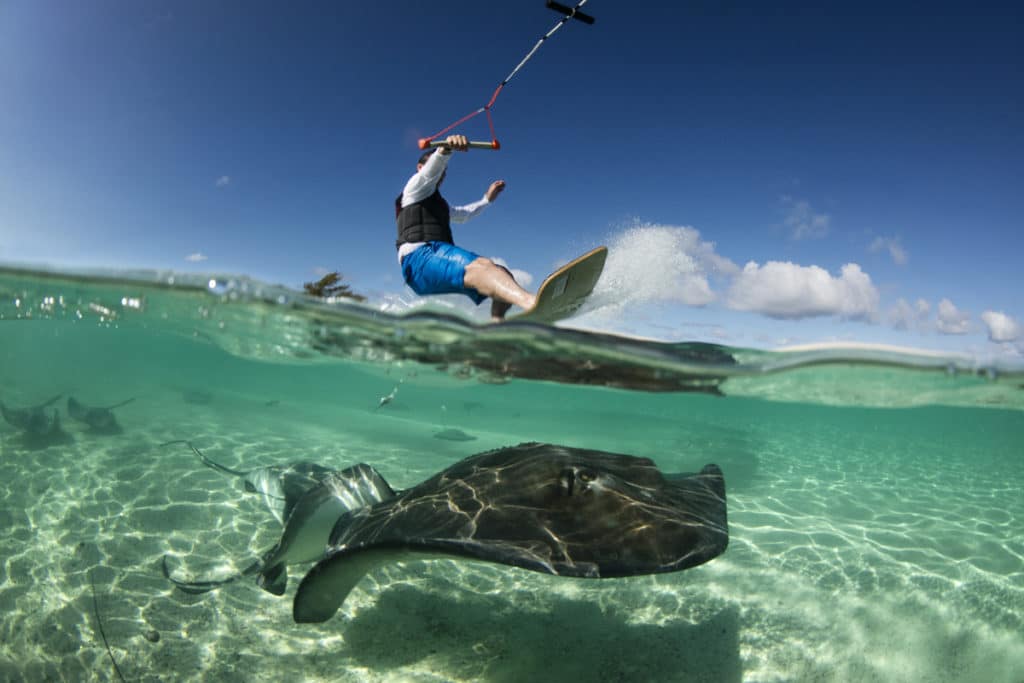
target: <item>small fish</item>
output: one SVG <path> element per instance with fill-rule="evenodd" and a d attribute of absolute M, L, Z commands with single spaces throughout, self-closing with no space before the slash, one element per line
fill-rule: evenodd
<path fill-rule="evenodd" d="M 384 406 L 393 402 L 401 385 L 403 380 L 400 380 L 391 391 L 390 393 L 380 398 L 376 410 Z"/>

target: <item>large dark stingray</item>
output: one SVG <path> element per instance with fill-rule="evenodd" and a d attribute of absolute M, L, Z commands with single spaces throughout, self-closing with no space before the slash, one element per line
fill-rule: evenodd
<path fill-rule="evenodd" d="M 109 406 L 92 407 L 84 405 L 72 397 L 68 397 L 67 404 L 68 415 L 73 419 L 87 425 L 90 431 L 99 434 L 118 434 L 123 431 L 112 410 L 116 408 L 123 406 L 135 400 L 131 398 Z"/>
<path fill-rule="evenodd" d="M 191 449 L 204 465 L 220 472 L 241 478 L 245 492 L 260 494 L 276 519 L 283 524 L 290 515 L 297 501 L 310 490 L 328 478 L 335 470 L 310 462 L 298 461 L 282 465 L 272 465 L 245 471 L 231 469 L 210 459 L 188 440 L 176 440 L 160 444 L 160 447 L 178 444 L 185 444 Z"/>
<path fill-rule="evenodd" d="M 321 622 L 331 618 L 364 574 L 385 563 L 415 558 L 416 554 L 483 560 L 561 576 L 593 578 L 619 577 L 683 570 L 711 560 L 726 550 L 728 535 L 724 478 L 717 465 L 708 465 L 698 474 L 663 475 L 648 458 L 534 443 L 473 455 L 392 499 L 345 515 L 335 524 L 327 554 L 302 580 L 293 604 L 295 622 Z"/>
<path fill-rule="evenodd" d="M 361 463 L 338 471 L 330 471 L 326 477 L 298 498 L 288 516 L 279 542 L 239 574 L 224 579 L 191 581 L 182 581 L 173 578 L 167 565 L 167 557 L 162 558 L 163 575 L 184 592 L 196 594 L 204 593 L 247 576 L 258 574 L 258 585 L 276 595 L 284 594 L 287 582 L 287 565 L 315 561 L 323 557 L 336 521 L 350 511 L 362 508 L 395 497 L 395 492 L 373 467 Z"/>

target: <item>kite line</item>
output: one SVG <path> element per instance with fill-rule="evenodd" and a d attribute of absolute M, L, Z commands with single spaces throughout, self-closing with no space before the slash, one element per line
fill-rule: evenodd
<path fill-rule="evenodd" d="M 547 33 L 543 35 L 508 75 L 499 84 L 486 105 L 471 112 L 433 135 L 419 140 L 418 145 L 420 149 L 440 146 L 445 143 L 434 141 L 439 137 L 456 127 L 480 114 L 485 112 L 491 136 L 491 141 L 475 141 L 469 142 L 469 147 L 499 150 L 500 146 L 495 134 L 491 110 L 501 91 L 534 55 L 545 41 L 570 20 L 574 18 L 588 24 L 594 24 L 594 19 L 591 15 L 583 13 L 579 10 L 588 0 L 581 0 L 573 7 L 566 6 L 552 0 L 547 0 L 546 6 L 564 15 Z"/>

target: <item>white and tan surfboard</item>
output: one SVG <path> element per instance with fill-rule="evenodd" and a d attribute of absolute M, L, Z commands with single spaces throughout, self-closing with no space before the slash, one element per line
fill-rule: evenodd
<path fill-rule="evenodd" d="M 571 261 L 548 276 L 541 285 L 537 293 L 537 302 L 533 308 L 507 317 L 507 321 L 552 323 L 570 316 L 576 312 L 592 292 L 603 270 L 608 251 L 606 246 L 601 246 Z"/>

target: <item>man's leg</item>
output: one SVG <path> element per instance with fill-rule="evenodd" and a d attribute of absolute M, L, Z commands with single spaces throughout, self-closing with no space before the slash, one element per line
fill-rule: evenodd
<path fill-rule="evenodd" d="M 503 320 L 507 312 L 511 308 L 511 304 L 494 299 L 492 299 L 491 310 L 491 317 L 493 321 L 499 321 Z"/>
<path fill-rule="evenodd" d="M 525 310 L 532 308 L 536 300 L 534 296 L 518 285 L 508 270 L 483 257 L 479 257 L 465 267 L 464 286 L 474 288 L 481 294 L 494 300 L 492 307 L 492 316 L 496 319 L 502 319 L 510 306 L 514 304 L 519 306 Z"/>
<path fill-rule="evenodd" d="M 507 312 L 511 307 L 512 304 L 492 298 L 491 311 L 492 320 L 497 321 L 503 320 Z M 502 269 L 514 282 L 514 277 L 511 272 L 506 267 L 495 264 L 497 267 Z"/>

